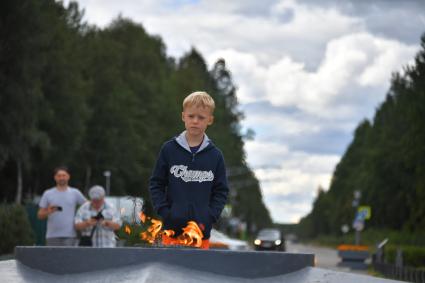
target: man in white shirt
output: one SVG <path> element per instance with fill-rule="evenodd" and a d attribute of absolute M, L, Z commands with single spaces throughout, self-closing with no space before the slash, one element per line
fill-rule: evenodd
<path fill-rule="evenodd" d="M 113 205 L 105 200 L 105 190 L 99 185 L 91 187 L 88 193 L 91 201 L 84 204 L 79 208 L 75 217 L 75 228 L 80 231 L 82 236 L 91 236 L 91 246 L 96 247 L 116 247 L 116 241 L 114 231 L 119 229 L 122 224 L 119 214 Z"/>
<path fill-rule="evenodd" d="M 86 202 L 87 200 L 79 190 L 68 186 L 70 178 L 69 170 L 65 167 L 59 167 L 54 170 L 54 179 L 56 183 L 56 186 L 44 192 L 39 203 L 38 218 L 42 220 L 47 218 L 46 246 L 75 246 L 77 242 L 76 239 L 76 231 L 74 225 L 74 218 L 77 206 Z"/>

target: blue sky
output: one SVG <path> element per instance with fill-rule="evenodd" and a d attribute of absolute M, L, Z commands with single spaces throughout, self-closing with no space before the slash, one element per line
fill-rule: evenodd
<path fill-rule="evenodd" d="M 142 24 L 150 34 L 161 36 L 167 47 L 167 55 L 179 58 L 193 46 L 200 51 L 210 66 L 219 58 L 224 58 L 238 88 L 238 99 L 246 117 L 242 123 L 244 130 L 251 128 L 256 132 L 255 140 L 246 142 L 247 160 L 259 179 L 266 204 L 276 222 L 296 222 L 310 211 L 319 186 L 327 189 L 334 169 L 352 138 L 354 129 L 363 119 L 373 117 L 374 111 L 385 98 L 390 84 L 391 73 L 398 71 L 411 62 L 419 48 L 420 35 L 425 32 L 425 1 L 367 0 L 340 1 L 334 0 L 269 0 L 259 1 L 243 0 L 189 1 L 121 0 L 78 0 L 80 6 L 85 9 L 87 21 L 102 27 L 108 24 L 119 14 Z"/>

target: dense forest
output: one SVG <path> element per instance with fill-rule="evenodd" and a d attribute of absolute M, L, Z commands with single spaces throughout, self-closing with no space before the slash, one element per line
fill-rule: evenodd
<path fill-rule="evenodd" d="M 0 3 L 0 199 L 4 202 L 24 203 L 53 185 L 52 170 L 59 165 L 68 165 L 72 174 L 71 185 L 79 188 L 85 193 L 92 184 L 105 184 L 104 170 L 111 171 L 111 194 L 140 196 L 149 201 L 147 185 L 153 166 L 162 143 L 182 131 L 184 127 L 181 118 L 181 105 L 183 98 L 193 91 L 204 90 L 211 94 L 216 102 L 215 122 L 206 133 L 222 151 L 227 165 L 231 192 L 229 202 L 232 208 L 232 215 L 246 222 L 249 227 L 260 228 L 271 224 L 271 218 L 263 202 L 259 183 L 246 161 L 243 141 L 251 136 L 242 132 L 240 124 L 243 114 L 239 111 L 236 96 L 237 89 L 225 62 L 219 58 L 210 70 L 201 54 L 194 47 L 181 58 L 172 58 L 166 54 L 166 47 L 160 37 L 147 34 L 142 25 L 121 17 L 116 18 L 109 26 L 101 29 L 86 23 L 82 12 L 76 3 L 71 3 L 65 8 L 63 3 L 52 0 L 7 0 Z"/>
<path fill-rule="evenodd" d="M 353 199 L 353 193 L 357 190 L 361 192 L 360 204 L 371 206 L 372 216 L 366 223 L 367 227 L 419 233 L 425 232 L 425 57 L 425 33 L 421 40 L 421 48 L 415 58 L 413 65 L 406 66 L 402 73 L 395 73 L 391 81 L 391 87 L 384 102 L 378 107 L 372 121 L 365 120 L 360 123 L 355 131 L 353 139 L 334 172 L 329 191 L 320 190 L 310 213 L 300 221 L 298 229 L 302 236 L 309 238 L 319 235 L 336 235 L 341 234 L 341 226 L 345 224 L 352 225 L 355 210 L 352 205 Z"/>

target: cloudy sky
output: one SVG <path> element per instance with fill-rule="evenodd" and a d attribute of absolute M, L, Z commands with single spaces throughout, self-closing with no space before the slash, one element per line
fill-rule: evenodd
<path fill-rule="evenodd" d="M 425 1 L 393 0 L 348 0 L 344 1 L 330 0 L 255 0 L 203 0 L 79 0 L 80 7 L 85 9 L 85 20 L 101 27 L 108 25 L 118 14 L 142 24 L 150 34 L 161 36 L 167 47 L 167 54 L 178 59 L 193 46 L 200 51 L 210 66 L 219 58 L 224 58 L 238 87 L 238 98 L 246 117 L 243 123 L 244 130 L 251 128 L 256 132 L 255 140 L 246 143 L 248 161 L 260 180 L 264 198 L 274 220 L 278 222 L 296 222 L 310 211 L 319 186 L 327 189 L 333 171 L 352 138 L 352 133 L 361 120 L 372 117 L 377 106 L 385 99 L 392 72 L 401 71 L 403 66 L 410 63 L 419 49 L 419 39 L 425 28 Z"/>

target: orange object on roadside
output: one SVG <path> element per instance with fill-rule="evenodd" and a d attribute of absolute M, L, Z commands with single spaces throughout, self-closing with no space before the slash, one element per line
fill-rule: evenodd
<path fill-rule="evenodd" d="M 337 247 L 337 250 L 342 251 L 368 251 L 369 249 L 369 247 L 368 246 L 358 245 L 354 245 L 342 244 Z"/>

